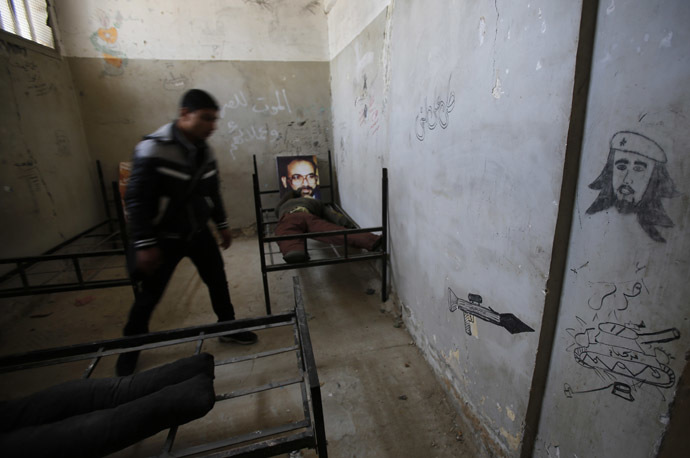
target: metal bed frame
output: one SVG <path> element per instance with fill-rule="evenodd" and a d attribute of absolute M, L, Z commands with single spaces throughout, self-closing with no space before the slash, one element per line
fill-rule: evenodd
<path fill-rule="evenodd" d="M 313 267 L 334 264 L 381 259 L 382 264 L 381 279 L 381 301 L 385 302 L 388 297 L 387 284 L 388 228 L 387 224 L 388 200 L 388 179 L 387 168 L 382 168 L 382 191 L 381 226 L 362 228 L 333 200 L 333 173 L 330 149 L 328 155 L 328 171 L 329 183 L 318 187 L 329 190 L 329 199 L 324 202 L 346 217 L 356 229 L 279 236 L 273 235 L 273 227 L 279 222 L 274 213 L 275 208 L 264 208 L 262 196 L 279 194 L 279 189 L 261 190 L 259 182 L 256 155 L 253 156 L 253 184 L 256 220 L 260 255 L 260 261 L 267 316 L 271 314 L 270 294 L 268 284 L 268 272 Z M 326 249 L 334 255 L 320 259 L 311 259 L 304 262 L 286 263 L 274 255 L 281 255 L 276 245 L 271 243 L 283 240 L 299 239 L 304 241 L 305 252 L 316 251 L 308 247 L 307 239 L 317 237 L 325 235 L 344 235 L 345 243 L 341 248 L 331 245 Z M 347 236 L 352 234 L 381 231 L 382 235 L 381 251 L 365 253 L 350 253 L 350 249 L 347 244 Z"/>
<path fill-rule="evenodd" d="M 116 181 L 113 185 L 113 193 L 117 218 L 111 218 L 110 209 L 100 162 L 97 160 L 97 171 L 107 219 L 50 249 L 41 255 L 8 258 L 0 259 L 0 265 L 15 265 L 13 269 L 0 276 L 0 285 L 19 276 L 21 286 L 0 288 L 0 298 L 4 298 L 71 291 L 114 287 L 130 285 L 135 288 L 126 268 L 127 274 L 126 278 L 120 278 L 100 280 L 92 280 L 86 277 L 86 269 L 83 263 L 94 258 L 105 258 L 116 256 L 125 258 L 127 242 L 123 212 Z M 31 283 L 30 275 L 47 275 L 54 277 L 42 284 Z M 70 281 L 54 282 L 57 277 L 64 276 L 68 271 L 72 273 Z M 61 268 L 57 270 L 44 270 L 51 269 L 49 263 L 61 262 Z M 108 244 L 112 249 L 102 249 Z M 107 225 L 107 232 L 101 232 Z"/>
<path fill-rule="evenodd" d="M 304 419 L 212 442 L 199 444 L 179 450 L 172 450 L 179 427 L 171 427 L 158 456 L 165 457 L 207 456 L 220 457 L 267 457 L 307 448 L 315 449 L 321 458 L 327 458 L 327 451 L 321 393 L 299 281 L 298 277 L 293 277 L 294 309 L 286 313 L 152 333 L 148 334 L 62 347 L 0 357 L 0 374 L 4 373 L 79 361 L 90 361 L 81 378 L 88 378 L 103 357 L 134 351 L 138 351 L 196 342 L 195 354 L 200 353 L 205 340 L 245 331 L 291 326 L 294 334 L 294 345 L 244 356 L 215 361 L 215 366 L 232 364 L 280 354 L 295 353 L 297 362 L 297 372 L 294 377 L 222 394 L 216 394 L 216 402 L 223 401 L 298 384 L 300 388 Z"/>

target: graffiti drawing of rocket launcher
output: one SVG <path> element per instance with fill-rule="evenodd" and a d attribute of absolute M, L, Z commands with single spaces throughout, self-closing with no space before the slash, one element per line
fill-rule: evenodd
<path fill-rule="evenodd" d="M 475 317 L 504 328 L 512 334 L 527 332 L 534 332 L 534 330 L 511 313 L 499 313 L 488 307 L 482 306 L 482 296 L 474 294 L 468 294 L 469 301 L 460 298 L 449 288 L 449 309 L 452 313 L 459 309 L 463 312 L 464 320 L 465 330 L 468 335 L 472 335 L 471 324 Z"/>

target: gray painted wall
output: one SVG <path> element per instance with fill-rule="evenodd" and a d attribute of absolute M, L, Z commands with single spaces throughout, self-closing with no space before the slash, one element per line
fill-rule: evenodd
<path fill-rule="evenodd" d="M 379 226 L 381 222 L 381 169 L 389 163 L 389 150 L 388 121 L 389 117 L 388 96 L 390 90 L 389 57 L 389 41 L 384 38 L 389 33 L 390 19 L 387 15 L 388 9 L 384 10 L 354 41 L 334 58 L 331 64 L 333 109 L 333 137 L 338 178 L 339 197 L 344 209 L 362 226 Z"/>
<path fill-rule="evenodd" d="M 690 78 L 690 4 L 682 0 L 659 0 L 644 2 L 618 0 L 600 3 L 586 130 L 565 283 L 536 456 L 610 456 L 653 457 L 669 422 L 669 412 L 690 347 L 688 265 L 690 257 L 688 184 L 690 180 L 688 113 L 690 109 L 690 93 L 685 89 Z M 613 165 L 623 184 L 658 200 L 646 211 L 638 204 L 627 215 L 613 206 L 597 211 L 592 207 L 600 192 L 590 186 L 603 171 L 611 148 L 641 152 L 647 155 L 631 155 L 639 170 L 618 170 L 624 163 Z M 659 238 L 644 230 L 639 218 L 656 214 Z M 663 168 L 669 173 L 648 184 L 644 174 Z M 626 133 L 614 136 L 618 131 L 630 131 L 648 138 Z M 652 159 L 666 158 L 665 164 Z"/>
<path fill-rule="evenodd" d="M 221 107 L 218 129 L 208 141 L 219 159 L 223 195 L 231 228 L 251 226 L 255 219 L 252 195 L 252 155 L 257 155 L 263 183 L 269 188 L 277 188 L 275 156 L 279 154 L 327 154 L 331 142 L 330 97 L 328 84 L 329 72 L 328 64 L 320 62 L 221 62 L 129 60 L 123 74 L 115 76 L 104 74 L 106 64 L 102 59 L 70 58 L 70 65 L 80 100 L 86 134 L 93 155 L 102 161 L 107 181 L 116 179 L 118 162 L 129 161 L 135 145 L 142 137 L 175 118 L 179 99 L 186 90 L 196 87 L 203 88 L 213 94 Z"/>
<path fill-rule="evenodd" d="M 231 228 L 251 226 L 255 220 L 252 196 L 252 155 L 256 155 L 263 183 L 271 189 L 277 186 L 275 156 L 279 154 L 314 154 L 325 156 L 331 147 L 331 125 L 327 27 L 327 19 L 320 3 L 309 0 L 290 1 L 266 0 L 229 0 L 221 2 L 190 2 L 183 0 L 164 0 L 134 3 L 117 0 L 61 0 L 56 6 L 63 53 L 68 56 L 79 100 L 89 147 L 94 157 L 102 161 L 107 182 L 116 179 L 118 163 L 129 160 L 135 145 L 142 137 L 175 118 L 180 97 L 189 88 L 202 88 L 214 95 L 222 108 L 217 132 L 209 140 L 220 162 L 222 190 Z"/>
<path fill-rule="evenodd" d="M 362 195 L 377 195 L 376 171 L 383 165 L 390 168 L 390 206 L 392 279 L 411 333 L 446 386 L 482 421 L 489 434 L 510 455 L 519 450 L 538 336 L 536 332 L 512 334 L 505 328 L 477 319 L 465 329 L 465 318 L 452 299 L 468 299 L 468 293 L 481 295 L 485 305 L 501 313 L 511 313 L 533 329 L 539 329 L 554 230 L 568 123 L 579 15 L 579 3 L 515 5 L 507 2 L 396 2 L 379 16 L 333 60 L 334 138 L 342 198 L 346 208 L 348 199 L 364 219 L 378 220 L 377 201 L 367 202 Z M 364 105 L 381 113 L 381 127 L 363 115 Z"/>
<path fill-rule="evenodd" d="M 95 223 L 100 215 L 91 155 L 104 161 L 107 179 L 114 179 L 116 163 L 127 159 L 139 137 L 173 118 L 179 96 L 190 87 L 207 87 L 224 107 L 219 129 L 210 142 L 220 157 L 225 198 L 233 227 L 253 223 L 250 183 L 251 155 L 256 153 L 263 176 L 275 173 L 274 155 L 334 151 L 342 206 L 364 225 L 380 222 L 380 168 L 390 168 L 391 280 L 407 326 L 443 384 L 463 408 L 482 423 L 477 434 L 486 434 L 507 457 L 519 455 L 549 274 L 570 111 L 581 2 L 429 1 L 329 2 L 329 26 L 349 29 L 325 32 L 326 17 L 311 2 L 229 1 L 224 9 L 205 2 L 199 11 L 187 9 L 183 1 L 153 2 L 157 9 L 116 0 L 79 2 L 63 0 L 56 5 L 63 19 L 68 67 L 63 61 L 30 51 L 0 46 L 0 58 L 8 69 L 0 79 L 0 92 L 9 103 L 0 110 L 2 153 L 2 220 L 17 223 L 2 226 L 3 254 L 34 254 Z M 688 346 L 688 213 L 687 106 L 689 6 L 682 0 L 655 0 L 644 3 L 620 0 L 601 3 L 584 146 L 562 305 L 536 452 L 536 456 L 653 456 L 664 432 Z M 604 168 L 612 138 L 617 131 L 634 131 L 656 142 L 666 158 L 666 168 L 678 194 L 655 191 L 673 227 L 656 226 L 665 242 L 655 240 L 641 228 L 635 213 L 624 215 L 614 208 L 586 213 L 599 194 L 589 186 Z M 645 361 L 637 378 L 600 368 L 582 357 L 607 349 L 609 358 Z M 265 27 L 254 38 L 257 52 L 252 55 L 251 37 L 235 46 L 232 28 L 223 27 L 228 16 Z M 165 42 L 170 29 L 193 38 L 187 48 Z M 535 331 L 510 333 L 507 313 Z M 336 19 L 360 5 L 363 23 Z M 481 295 L 483 309 L 467 303 L 470 294 Z M 270 40 L 283 40 L 293 46 L 273 48 Z M 338 50 L 329 65 L 326 50 Z M 666 330 L 662 337 L 639 336 Z M 147 26 L 154 44 L 147 49 Z M 300 19 L 316 27 L 300 29 Z M 166 54 L 177 46 L 180 58 Z M 490 322 L 502 313 L 504 322 Z"/>
<path fill-rule="evenodd" d="M 333 129 L 341 198 L 360 219 L 378 221 L 378 183 L 372 170 L 390 168 L 391 194 L 390 211 L 392 280 L 407 326 L 443 384 L 456 398 L 461 408 L 481 421 L 482 429 L 506 456 L 519 456 L 543 311 L 563 172 L 566 136 L 569 126 L 581 2 L 418 2 L 397 0 L 373 20 L 332 59 Z M 687 145 L 688 63 L 688 5 L 682 1 L 600 2 L 593 71 L 571 242 L 554 248 L 570 254 L 535 456 L 654 456 L 669 422 L 670 408 L 687 353 L 687 327 L 688 198 L 683 184 L 688 182 Z M 660 217 L 659 236 L 642 229 L 635 213 L 624 215 L 614 208 L 587 212 L 599 193 L 589 187 L 605 166 L 613 134 L 623 130 L 637 132 L 657 142 L 667 158 L 666 169 L 678 193 L 662 187 L 654 191 L 670 221 L 672 228 Z M 481 295 L 484 305 L 501 314 L 510 313 L 536 331 L 512 334 L 500 326 L 477 318 L 467 323 L 458 307 L 470 293 Z M 363 111 L 372 109 L 381 100 L 381 124 L 373 134 Z M 627 369 L 641 371 L 632 377 L 620 363 L 644 361 Z M 577 392 L 605 388 L 592 394 Z M 347 37 L 347 31 L 328 32 Z"/>
<path fill-rule="evenodd" d="M 391 207 L 392 265 L 395 286 L 405 312 L 408 327 L 438 373 L 480 419 L 488 432 L 510 456 L 519 452 L 539 332 L 510 333 L 507 328 L 475 318 L 466 328 L 462 310 L 453 311 L 455 298 L 469 300 L 469 293 L 482 296 L 482 305 L 502 314 L 510 313 L 532 329 L 539 331 L 552 248 L 569 117 L 581 2 L 428 2 L 396 2 L 393 10 L 391 108 Z"/>
<path fill-rule="evenodd" d="M 105 219 L 100 190 L 98 186 L 95 163 L 88 151 L 69 68 L 56 52 L 45 50 L 2 32 L 0 38 L 0 98 L 0 213 L 0 257 L 37 255 Z"/>

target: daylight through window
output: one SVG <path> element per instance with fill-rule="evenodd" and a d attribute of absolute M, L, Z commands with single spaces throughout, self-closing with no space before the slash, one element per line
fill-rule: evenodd
<path fill-rule="evenodd" d="M 47 2 L 44 0 L 0 0 L 0 28 L 6 31 L 51 48 L 55 48 L 53 34 L 52 30 L 48 24 L 48 13 Z"/>

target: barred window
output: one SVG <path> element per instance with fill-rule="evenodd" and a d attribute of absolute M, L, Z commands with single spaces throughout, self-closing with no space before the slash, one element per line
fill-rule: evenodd
<path fill-rule="evenodd" d="M 55 48 L 53 32 L 48 23 L 48 8 L 46 0 L 0 0 L 0 29 L 17 35 L 40 44 L 51 48 Z"/>

